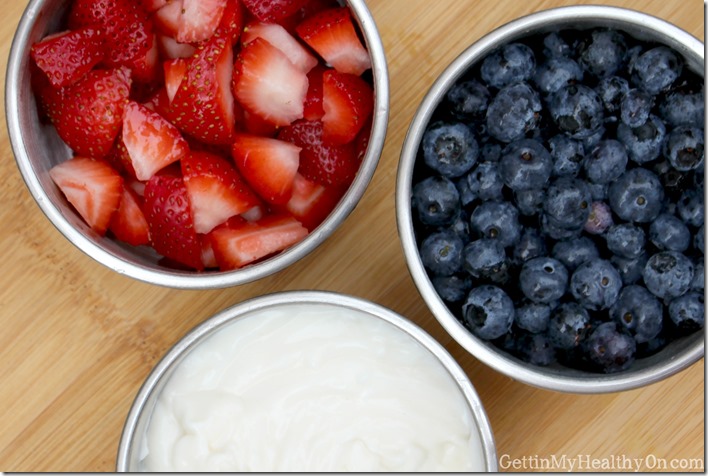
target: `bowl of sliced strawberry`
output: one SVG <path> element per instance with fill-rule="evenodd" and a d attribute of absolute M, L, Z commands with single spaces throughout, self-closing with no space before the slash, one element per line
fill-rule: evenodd
<path fill-rule="evenodd" d="M 11 143 L 22 178 L 43 212 L 67 239 L 98 262 L 137 280 L 170 287 L 200 289 L 240 285 L 272 274 L 303 258 L 334 232 L 359 202 L 378 165 L 386 133 L 389 103 L 387 62 L 376 26 L 364 0 L 31 0 L 18 26 L 9 57 L 6 82 L 6 115 Z"/>

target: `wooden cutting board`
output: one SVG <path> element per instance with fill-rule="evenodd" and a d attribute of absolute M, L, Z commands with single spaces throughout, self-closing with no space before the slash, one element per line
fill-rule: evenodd
<path fill-rule="evenodd" d="M 101 266 L 73 246 L 48 222 L 28 192 L 15 165 L 4 123 L 0 130 L 0 247 L 4 261 L 0 284 L 0 471 L 112 472 L 122 426 L 136 392 L 158 358 L 187 331 L 216 312 L 251 297 L 282 290 L 313 289 L 337 291 L 373 300 L 412 319 L 445 345 L 469 374 L 485 405 L 494 430 L 502 469 L 535 470 L 547 460 L 558 462 L 558 470 L 569 470 L 575 460 L 584 469 L 660 469 L 662 464 L 704 466 L 704 360 L 680 374 L 646 388 L 611 395 L 581 396 L 542 391 L 516 382 L 486 367 L 453 342 L 427 309 L 408 274 L 397 234 L 394 210 L 395 177 L 401 144 L 416 107 L 436 77 L 466 46 L 494 28 L 521 15 L 551 7 L 585 2 L 546 0 L 371 0 L 367 1 L 380 30 L 388 59 L 391 84 L 391 113 L 387 139 L 379 167 L 361 203 L 342 226 L 324 245 L 288 270 L 258 282 L 230 289 L 207 291 L 172 290 L 137 282 Z M 703 4 L 697 0 L 593 1 L 632 8 L 665 18 L 703 40 L 704 30 Z M 0 27 L 1 60 L 5 68 L 13 33 L 28 0 L 5 2 Z M 640 466 L 628 466 L 628 459 L 639 458 Z"/>

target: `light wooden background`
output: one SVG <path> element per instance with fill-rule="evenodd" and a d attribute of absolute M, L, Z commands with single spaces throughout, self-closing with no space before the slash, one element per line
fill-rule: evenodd
<path fill-rule="evenodd" d="M 371 0 L 367 2 L 379 27 L 387 54 L 391 81 L 391 117 L 385 149 L 373 181 L 355 212 L 327 242 L 292 268 L 256 283 L 229 289 L 209 291 L 172 290 L 141 283 L 115 273 L 82 254 L 53 228 L 30 196 L 15 165 L 4 123 L 0 129 L 0 254 L 0 471 L 112 471 L 122 426 L 136 392 L 157 359 L 186 332 L 211 315 L 246 298 L 281 290 L 316 289 L 337 291 L 373 300 L 412 319 L 445 345 L 467 371 L 488 411 L 504 469 L 514 458 L 527 463 L 519 469 L 532 470 L 535 458 L 643 458 L 645 471 L 659 460 L 704 459 L 704 360 L 684 372 L 649 388 L 601 396 L 576 396 L 534 389 L 494 372 L 463 351 L 432 317 L 416 290 L 406 268 L 397 235 L 394 211 L 395 177 L 401 143 L 417 105 L 438 74 L 466 46 L 494 28 L 521 15 L 554 6 L 585 2 L 524 0 Z M 703 40 L 705 11 L 699 0 L 594 1 L 638 9 L 671 21 Z M 3 2 L 3 19 L 0 25 L 0 60 L 5 70 L 13 33 L 28 0 Z"/>

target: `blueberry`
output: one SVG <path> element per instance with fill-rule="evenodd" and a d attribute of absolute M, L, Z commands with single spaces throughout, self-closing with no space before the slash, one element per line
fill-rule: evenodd
<path fill-rule="evenodd" d="M 570 280 L 570 291 L 578 303 L 589 310 L 600 310 L 607 309 L 615 303 L 618 297 L 623 284 L 620 274 L 612 264 L 607 260 L 603 259 L 589 260 L 580 265 L 573 273 Z"/>
<path fill-rule="evenodd" d="M 605 201 L 592 201 L 590 208 L 590 212 L 583 229 L 589 234 L 598 235 L 605 233 L 606 230 L 611 227 L 614 223 L 610 206 Z"/>
<path fill-rule="evenodd" d="M 520 82 L 505 87 L 498 92 L 491 101 L 487 111 L 486 122 L 488 134 L 498 140 L 506 143 L 523 138 L 529 132 L 538 126 L 542 109 L 542 104 L 538 93 L 526 83 Z"/>
<path fill-rule="evenodd" d="M 551 313 L 553 308 L 550 304 L 544 303 L 528 302 L 516 308 L 515 318 L 515 322 L 518 327 L 532 333 L 538 333 L 545 332 L 549 324 Z"/>
<path fill-rule="evenodd" d="M 697 232 L 695 233 L 694 238 L 694 247 L 699 250 L 700 250 L 701 253 L 704 253 L 705 234 L 704 225 L 705 224 L 701 224 L 701 225 Z"/>
<path fill-rule="evenodd" d="M 478 198 L 475 192 L 471 189 L 466 175 L 461 177 L 454 180 L 454 184 L 458 192 L 460 204 L 464 207 L 467 207 L 474 202 Z"/>
<path fill-rule="evenodd" d="M 632 128 L 638 127 L 644 124 L 648 119 L 653 106 L 654 97 L 642 90 L 634 88 L 628 91 L 622 99 L 620 105 L 620 120 L 626 125 Z"/>
<path fill-rule="evenodd" d="M 453 182 L 446 178 L 441 176 L 431 176 L 421 181 L 413 188 L 412 201 L 417 212 L 417 216 L 423 224 L 433 226 L 444 226 L 452 224 L 455 220 L 460 212 L 460 205 L 459 194 Z"/>
<path fill-rule="evenodd" d="M 704 159 L 704 132 L 702 128 L 687 126 L 678 126 L 669 133 L 664 146 L 664 153 L 675 170 L 683 172 L 692 170 L 702 166 Z"/>
<path fill-rule="evenodd" d="M 572 138 L 579 139 L 590 137 L 603 126 L 604 110 L 601 100 L 594 90 L 581 84 L 562 87 L 549 99 L 548 109 L 552 119 L 558 128 Z"/>
<path fill-rule="evenodd" d="M 567 240 L 574 239 L 582 235 L 583 228 L 568 228 L 560 226 L 551 218 L 550 218 L 545 214 L 540 214 L 540 228 L 543 234 L 553 240 Z"/>
<path fill-rule="evenodd" d="M 666 128 L 663 122 L 656 116 L 652 114 L 643 125 L 632 128 L 621 122 L 617 128 L 617 139 L 625 145 L 629 158 L 640 165 L 657 159 L 661 154 L 664 142 L 666 138 Z"/>
<path fill-rule="evenodd" d="M 620 76 L 609 76 L 599 81 L 595 89 L 603 104 L 605 111 L 608 115 L 615 115 L 620 111 L 622 99 L 630 89 L 628 81 Z"/>
<path fill-rule="evenodd" d="M 648 290 L 660 299 L 671 299 L 685 294 L 690 288 L 694 272 L 694 267 L 691 261 L 684 254 L 672 251 L 664 251 L 655 254 L 648 259 L 643 272 L 644 283 Z"/>
<path fill-rule="evenodd" d="M 513 190 L 520 190 L 537 189 L 543 187 L 549 179 L 552 173 L 553 161 L 551 156 L 542 143 L 534 139 L 522 139 L 512 142 L 503 149 L 499 165 L 499 172 L 504 183 Z"/>
<path fill-rule="evenodd" d="M 609 204 L 615 214 L 623 220 L 642 223 L 650 222 L 658 216 L 664 206 L 664 190 L 658 177 L 652 172 L 644 168 L 638 167 L 627 171 L 609 185 L 608 194 Z"/>
<path fill-rule="evenodd" d="M 580 44 L 578 51 L 579 61 L 584 70 L 596 77 L 602 79 L 613 75 L 619 71 L 622 66 L 627 48 L 625 39 L 622 33 L 615 30 L 594 30 L 586 40 Z"/>
<path fill-rule="evenodd" d="M 461 210 L 454 222 L 450 225 L 447 229 L 455 233 L 462 241 L 465 245 L 471 241 L 470 231 L 469 216 L 465 210 Z"/>
<path fill-rule="evenodd" d="M 468 172 L 476 162 L 479 154 L 479 146 L 470 128 L 461 123 L 450 124 L 438 123 L 426 130 L 422 140 L 423 157 L 425 164 L 438 173 L 449 178 L 456 178 Z"/>
<path fill-rule="evenodd" d="M 588 182 L 588 187 L 589 187 L 592 199 L 597 202 L 602 201 L 606 201 L 608 192 L 608 184 L 599 184 L 591 182 Z"/>
<path fill-rule="evenodd" d="M 472 232 L 477 234 L 477 236 L 495 239 L 505 248 L 514 245 L 520 237 L 521 229 L 518 218 L 518 211 L 510 202 L 502 201 L 488 201 L 481 204 L 475 208 L 470 217 L 470 223 Z"/>
<path fill-rule="evenodd" d="M 421 260 L 426 269 L 435 275 L 448 276 L 460 271 L 462 260 L 462 254 L 464 246 L 462 240 L 457 234 L 450 230 L 443 230 L 433 233 L 424 239 L 420 247 L 420 252 Z"/>
<path fill-rule="evenodd" d="M 544 215 L 552 224 L 564 229 L 575 230 L 582 229 L 588 218 L 592 201 L 589 190 L 585 182 L 578 179 L 567 177 L 562 177 L 554 180 L 548 188 L 547 191 L 543 209 Z"/>
<path fill-rule="evenodd" d="M 519 286 L 525 297 L 533 302 L 544 303 L 548 303 L 559 300 L 566 292 L 568 281 L 568 272 L 564 265 L 559 261 L 550 257 L 539 257 L 528 260 L 524 263 L 519 274 Z"/>
<path fill-rule="evenodd" d="M 660 115 L 669 126 L 674 127 L 682 125 L 686 125 L 696 127 L 704 127 L 705 107 L 703 90 L 695 93 L 679 91 L 673 91 L 666 94 L 658 107 Z"/>
<path fill-rule="evenodd" d="M 545 256 L 547 251 L 545 240 L 535 228 L 524 228 L 520 238 L 513 251 L 513 257 L 516 262 L 521 263 L 538 257 Z"/>
<path fill-rule="evenodd" d="M 508 267 L 507 258 L 504 248 L 498 240 L 485 238 L 470 242 L 464 249 L 464 268 L 472 277 L 486 279 L 501 283 L 506 280 Z"/>
<path fill-rule="evenodd" d="M 556 359 L 555 351 L 545 334 L 540 334 L 524 333 L 517 337 L 516 347 L 517 355 L 523 360 L 533 365 L 542 366 L 547 366 L 553 363 Z"/>
<path fill-rule="evenodd" d="M 691 234 L 689 229 L 680 219 L 673 215 L 666 213 L 662 213 L 650 224 L 649 231 L 649 240 L 660 250 L 665 250 L 683 252 L 687 250 L 690 245 L 691 239 Z"/>
<path fill-rule="evenodd" d="M 705 208 L 704 199 L 704 190 L 702 189 L 689 189 L 684 191 L 677 203 L 677 212 L 680 218 L 688 225 L 695 227 L 700 227 L 704 222 L 704 212 Z"/>
<path fill-rule="evenodd" d="M 649 258 L 648 253 L 644 253 L 636 258 L 632 258 L 632 259 L 614 255 L 610 257 L 610 261 L 620 274 L 623 284 L 626 285 L 634 284 L 640 281 L 643 277 L 644 268 Z"/>
<path fill-rule="evenodd" d="M 625 171 L 628 161 L 628 156 L 624 145 L 620 142 L 614 139 L 606 139 L 601 141 L 591 150 L 586 159 L 584 165 L 585 176 L 592 182 L 596 183 L 607 184 L 617 179 Z"/>
<path fill-rule="evenodd" d="M 688 333 L 704 328 L 704 297 L 702 293 L 690 292 L 682 296 L 674 299 L 669 303 L 669 317 L 678 330 L 682 333 Z"/>
<path fill-rule="evenodd" d="M 489 90 L 477 80 L 472 79 L 456 83 L 451 87 L 446 96 L 446 103 L 451 114 L 456 118 L 460 120 L 472 120 L 483 116 L 486 112 L 491 96 Z"/>
<path fill-rule="evenodd" d="M 572 53 L 572 49 L 566 40 L 557 32 L 553 31 L 543 37 L 543 53 L 547 58 L 558 57 L 569 57 Z"/>
<path fill-rule="evenodd" d="M 699 292 L 703 294 L 705 286 L 705 271 L 703 262 L 699 262 L 695 264 L 694 275 L 691 285 L 691 290 Z"/>
<path fill-rule="evenodd" d="M 497 143 L 486 142 L 488 143 L 483 144 L 480 150 L 480 157 L 482 162 L 498 162 L 501 157 L 502 146 Z"/>
<path fill-rule="evenodd" d="M 555 92 L 562 87 L 582 81 L 583 77 L 583 71 L 576 61 L 567 57 L 554 57 L 543 61 L 536 69 L 533 79 L 538 91 L 543 95 L 547 95 Z"/>
<path fill-rule="evenodd" d="M 514 201 L 520 213 L 525 216 L 532 216 L 542 211 L 546 196 L 546 191 L 542 187 L 537 189 L 519 190 L 514 192 Z"/>
<path fill-rule="evenodd" d="M 559 350 L 568 351 L 578 348 L 584 339 L 590 326 L 590 318 L 586 310 L 575 302 L 568 302 L 561 304 L 552 311 L 546 332 L 549 341 L 553 347 Z"/>
<path fill-rule="evenodd" d="M 636 342 L 634 338 L 625 332 L 619 329 L 615 322 L 610 321 L 599 324 L 588 336 L 587 340 L 583 347 L 588 360 L 605 373 L 614 373 L 628 369 L 634 363 L 636 356 Z"/>
<path fill-rule="evenodd" d="M 520 43 L 508 43 L 486 56 L 482 62 L 480 69 L 480 75 L 483 81 L 489 86 L 500 89 L 513 83 L 521 81 L 526 81 L 530 79 L 536 67 L 536 61 L 533 51 L 527 45 Z"/>
<path fill-rule="evenodd" d="M 577 176 L 582 168 L 585 157 L 585 153 L 582 141 L 573 140 L 564 134 L 559 134 L 552 137 L 548 140 L 549 151 L 553 160 L 553 167 L 552 174 L 555 176 Z"/>
<path fill-rule="evenodd" d="M 432 276 L 431 281 L 437 293 L 445 302 L 454 304 L 462 301 L 468 294 L 472 287 L 472 283 L 469 276 L 451 275 L 453 276 Z"/>
<path fill-rule="evenodd" d="M 646 239 L 646 235 L 643 229 L 630 223 L 622 223 L 610 227 L 605 235 L 607 247 L 610 251 L 616 255 L 630 259 L 636 258 L 645 252 Z"/>
<path fill-rule="evenodd" d="M 573 272 L 580 265 L 588 261 L 599 258 L 599 252 L 594 242 L 585 236 L 583 236 L 570 240 L 558 241 L 553 247 L 551 253 L 552 257 L 560 261 L 566 268 L 569 272 Z"/>
<path fill-rule="evenodd" d="M 651 169 L 659 177 L 667 197 L 667 204 L 666 211 L 672 213 L 676 210 L 669 210 L 668 206 L 675 206 L 675 203 L 685 189 L 694 187 L 691 180 L 695 174 L 681 172 L 675 169 L 668 160 L 662 160 L 653 163 Z"/>
<path fill-rule="evenodd" d="M 648 50 L 638 56 L 630 65 L 631 80 L 633 84 L 653 95 L 659 94 L 660 92 L 668 90 L 674 82 L 681 74 L 683 65 L 681 60 L 677 53 L 670 48 L 663 46 L 659 46 Z"/>
<path fill-rule="evenodd" d="M 470 191 L 476 195 L 481 200 L 500 200 L 504 197 L 502 191 L 504 183 L 499 172 L 498 164 L 491 162 L 481 162 L 467 174 L 467 181 Z"/>
<path fill-rule="evenodd" d="M 462 307 L 462 315 L 465 323 L 476 336 L 483 339 L 490 340 L 499 338 L 509 331 L 513 322 L 515 310 L 511 299 L 501 288 L 491 285 L 482 285 L 472 289 L 469 293 L 465 302 Z"/>
<path fill-rule="evenodd" d="M 639 285 L 630 285 L 623 288 L 616 303 L 610 308 L 609 315 L 619 326 L 635 337 L 636 343 L 645 343 L 653 339 L 661 332 L 663 325 L 663 307 L 660 301 L 644 287 Z"/>

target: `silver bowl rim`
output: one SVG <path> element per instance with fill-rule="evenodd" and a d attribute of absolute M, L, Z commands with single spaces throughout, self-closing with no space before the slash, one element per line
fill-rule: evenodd
<path fill-rule="evenodd" d="M 49 220 L 73 245 L 96 261 L 120 274 L 148 283 L 166 287 L 182 289 L 216 289 L 245 284 L 278 272 L 308 255 L 338 229 L 359 203 L 372 179 L 379 162 L 387 133 L 390 103 L 388 66 L 382 41 L 376 24 L 364 0 L 346 0 L 359 26 L 371 58 L 375 100 L 372 129 L 367 150 L 355 179 L 339 203 L 323 223 L 298 244 L 264 261 L 233 271 L 217 271 L 199 272 L 164 269 L 125 260 L 75 228 L 43 188 L 30 159 L 21 125 L 20 114 L 27 114 L 19 102 L 21 88 L 29 88 L 29 84 L 22 84 L 17 80 L 26 64 L 32 27 L 48 0 L 31 0 L 25 9 L 13 38 L 6 71 L 5 108 L 9 136 L 13 153 L 22 178 L 37 204 Z"/>
<path fill-rule="evenodd" d="M 469 67 L 504 42 L 524 36 L 541 27 L 611 21 L 616 27 L 639 28 L 647 34 L 660 36 L 664 41 L 673 45 L 683 54 L 704 61 L 704 44 L 697 38 L 667 21 L 645 13 L 620 7 L 592 5 L 575 5 L 542 10 L 513 20 L 495 29 L 470 45 L 446 67 L 430 88 L 415 113 L 406 135 L 401 151 L 397 175 L 396 196 L 396 218 L 399 235 L 408 268 L 416 287 L 433 315 L 449 334 L 466 350 L 491 368 L 513 379 L 535 387 L 560 392 L 584 394 L 594 394 L 624 391 L 652 384 L 677 373 L 692 365 L 704 356 L 704 337 L 697 339 L 660 364 L 637 371 L 622 372 L 615 374 L 585 374 L 582 378 L 546 372 L 542 368 L 526 364 L 476 337 L 460 323 L 437 294 L 424 268 L 418 253 L 412 222 L 411 202 L 412 178 L 420 141 L 431 116 L 446 92 Z"/>
<path fill-rule="evenodd" d="M 422 328 L 410 320 L 390 309 L 366 299 L 331 291 L 295 290 L 297 291 L 282 291 L 255 297 L 225 309 L 197 325 L 176 343 L 156 364 L 140 388 L 132 404 L 124 425 L 119 445 L 116 461 L 116 472 L 131 472 L 137 470 L 131 466 L 133 458 L 132 452 L 140 437 L 138 427 L 147 423 L 145 411 L 149 411 L 148 405 L 153 404 L 161 388 L 169 378 L 170 373 L 191 350 L 220 329 L 238 319 L 251 316 L 256 312 L 273 308 L 295 305 L 326 305 L 354 310 L 387 322 L 408 335 L 434 355 L 456 382 L 468 404 L 480 436 L 487 472 L 498 472 L 498 464 L 495 442 L 490 422 L 482 403 L 471 381 L 457 362 L 443 346 Z"/>

